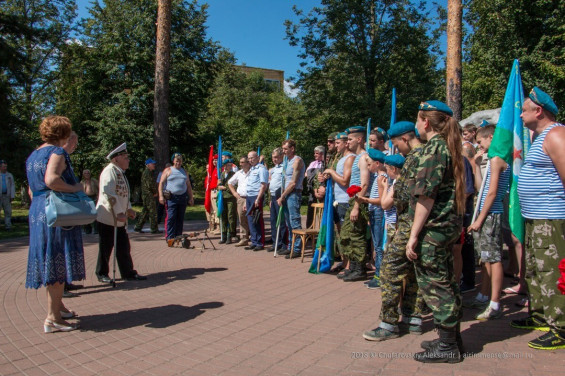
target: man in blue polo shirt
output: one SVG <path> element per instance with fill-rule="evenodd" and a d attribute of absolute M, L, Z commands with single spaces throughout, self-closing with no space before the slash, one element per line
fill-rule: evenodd
<path fill-rule="evenodd" d="M 248 153 L 248 160 L 251 166 L 247 180 L 247 192 L 246 205 L 247 217 L 251 235 L 250 239 L 251 244 L 244 248 L 248 250 L 260 250 L 264 249 L 264 233 L 263 210 L 263 198 L 268 186 L 268 181 L 269 175 L 267 170 L 264 165 L 258 163 L 259 159 L 257 152 L 252 151 Z M 258 220 L 255 221 L 256 216 L 258 216 Z"/>

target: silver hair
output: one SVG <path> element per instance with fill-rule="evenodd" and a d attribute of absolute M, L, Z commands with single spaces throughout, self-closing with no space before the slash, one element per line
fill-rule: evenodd
<path fill-rule="evenodd" d="M 314 152 L 325 153 L 325 147 L 320 145 L 321 146 L 317 146 L 314 148 Z"/>

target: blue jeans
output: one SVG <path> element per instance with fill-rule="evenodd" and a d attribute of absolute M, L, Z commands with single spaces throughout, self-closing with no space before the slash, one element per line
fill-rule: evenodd
<path fill-rule="evenodd" d="M 253 214 L 252 210 L 255 202 L 258 196 L 248 196 L 246 198 L 247 218 L 249 226 L 250 232 L 250 236 L 251 246 L 258 247 L 256 246 L 263 247 L 264 245 L 264 233 L 263 210 L 263 200 L 256 210 L 260 210 L 260 218 L 256 225 L 253 220 Z"/>
<path fill-rule="evenodd" d="M 287 196 L 285 204 L 286 205 L 285 212 L 285 220 L 287 228 L 289 233 L 288 242 L 288 249 L 290 250 L 292 239 L 292 230 L 298 229 L 302 229 L 301 222 L 300 208 L 301 200 L 301 192 L 293 192 Z M 294 249 L 293 251 L 297 253 L 301 253 L 301 240 L 298 236 L 295 241 Z"/>
<path fill-rule="evenodd" d="M 380 266 L 382 261 L 383 255 L 384 231 L 385 229 L 384 212 L 382 209 L 378 208 L 377 209 L 369 211 L 369 220 L 373 244 L 375 252 L 375 268 L 376 266 L 375 275 L 376 277 L 380 277 Z"/>
<path fill-rule="evenodd" d="M 273 243 L 274 247 L 277 239 L 277 226 L 276 228 L 277 218 L 280 210 L 280 206 L 278 205 L 276 200 L 281 197 L 279 195 L 271 195 L 270 212 L 271 236 Z M 286 234 L 287 227 L 286 226 L 286 220 L 282 221 L 278 230 L 278 243 L 277 250 L 286 249 L 286 247 L 284 244 L 284 237 Z"/>
<path fill-rule="evenodd" d="M 182 235 L 184 218 L 185 213 L 188 201 L 188 195 L 189 194 L 185 193 L 180 195 L 176 195 L 172 194 L 170 199 L 166 201 L 167 205 L 166 208 L 167 208 L 166 231 L 167 234 L 166 239 L 170 239 L 174 238 L 179 235 Z"/>

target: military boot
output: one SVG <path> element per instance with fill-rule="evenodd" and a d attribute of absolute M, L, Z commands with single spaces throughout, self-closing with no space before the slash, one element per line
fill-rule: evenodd
<path fill-rule="evenodd" d="M 457 327 L 449 328 L 441 327 L 438 327 L 439 337 L 439 341 L 432 344 L 430 346 L 426 351 L 414 354 L 415 360 L 425 363 L 457 363 L 461 361 L 462 357 L 457 344 Z"/>
<path fill-rule="evenodd" d="M 465 350 L 463 344 L 460 328 L 460 322 L 458 322 L 456 326 L 456 338 L 457 346 L 461 355 L 465 354 Z M 437 338 L 437 339 L 429 341 L 422 341 L 421 344 L 421 348 L 427 350 L 440 341 L 440 338 Z M 437 328 L 439 329 L 439 325 Z"/>
<path fill-rule="evenodd" d="M 341 279 L 345 282 L 361 281 L 366 279 L 367 278 L 366 271 L 364 268 L 364 263 L 360 263 L 355 261 L 351 261 L 350 264 L 350 270 L 352 271 Z"/>

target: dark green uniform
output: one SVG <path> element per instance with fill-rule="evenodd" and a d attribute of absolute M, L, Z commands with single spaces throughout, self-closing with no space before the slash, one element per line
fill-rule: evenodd
<path fill-rule="evenodd" d="M 418 286 L 416 279 L 414 265 L 406 256 L 406 248 L 413 222 L 413 216 L 410 216 L 408 209 L 412 188 L 415 182 L 415 174 L 424 145 L 418 145 L 408 153 L 403 167 L 394 185 L 394 202 L 397 212 L 397 229 L 385 251 L 381 265 L 381 291 L 382 303 L 380 315 L 381 322 L 390 326 L 381 325 L 384 329 L 395 331 L 399 319 L 398 306 L 402 301 L 401 308 L 405 321 L 414 325 L 421 325 L 421 309 L 425 303 L 422 298 L 418 299 Z M 406 284 L 404 288 L 404 280 L 406 280 Z"/>
<path fill-rule="evenodd" d="M 418 237 L 418 244 L 415 251 L 419 256 L 414 262 L 417 281 L 423 297 L 426 303 L 433 313 L 435 324 L 447 328 L 456 327 L 461 317 L 461 298 L 459 288 L 454 277 L 452 247 L 461 234 L 462 226 L 462 217 L 456 214 L 455 193 L 455 178 L 453 174 L 453 162 L 446 143 L 442 136 L 435 134 L 424 147 L 416 171 L 409 211 L 413 218 L 419 196 L 425 196 L 435 200 L 430 213 L 424 226 Z"/>
<path fill-rule="evenodd" d="M 345 215 L 345 219 L 342 225 L 340 233 L 340 242 L 342 253 L 350 260 L 364 265 L 367 245 L 367 226 L 369 219 L 368 208 L 367 204 L 359 204 L 359 213 L 357 221 L 353 222 L 350 219 L 350 215 L 355 203 L 355 198 L 351 198 L 349 201 L 349 206 Z"/>
<path fill-rule="evenodd" d="M 237 222 L 237 199 L 232 195 L 231 191 L 228 187 L 228 182 L 231 177 L 235 174 L 232 170 L 226 173 L 225 171 L 221 173 L 221 178 L 218 184 L 219 185 L 226 187 L 226 189 L 222 191 L 223 198 L 222 221 L 222 239 L 230 239 L 236 236 Z M 229 234 L 229 238 L 225 237 Z"/>
<path fill-rule="evenodd" d="M 142 174 L 141 183 L 143 208 L 135 227 L 135 231 L 141 231 L 146 221 L 149 219 L 151 231 L 156 232 L 158 231 L 157 212 L 155 195 L 157 194 L 157 187 L 156 180 L 153 176 L 152 171 L 147 168 L 146 167 Z"/>

